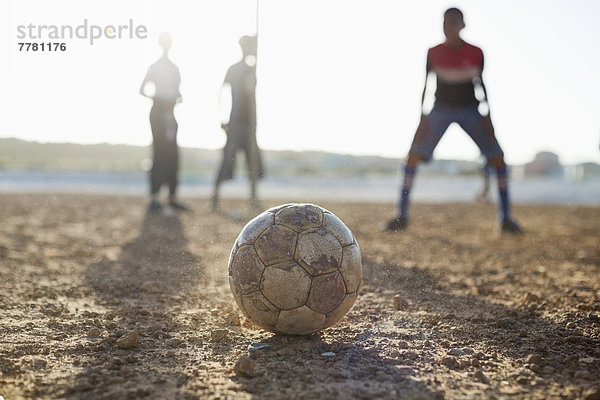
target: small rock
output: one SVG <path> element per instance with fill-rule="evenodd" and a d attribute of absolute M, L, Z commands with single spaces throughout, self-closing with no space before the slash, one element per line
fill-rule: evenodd
<path fill-rule="evenodd" d="M 409 348 L 409 343 L 401 340 L 401 341 L 398 342 L 396 347 L 400 349 L 405 349 Z"/>
<path fill-rule="evenodd" d="M 325 352 L 321 354 L 321 356 L 326 357 L 335 357 L 336 354 L 333 352 Z"/>
<path fill-rule="evenodd" d="M 487 384 L 489 383 L 489 379 L 487 377 L 481 370 L 478 370 L 473 373 L 473 378 L 474 378 L 480 382 Z"/>
<path fill-rule="evenodd" d="M 87 336 L 92 337 L 97 337 L 101 335 L 101 330 L 98 328 L 92 328 L 87 331 Z"/>
<path fill-rule="evenodd" d="M 545 374 L 552 374 L 555 370 L 556 369 L 549 365 L 547 365 L 543 367 L 542 372 Z"/>
<path fill-rule="evenodd" d="M 590 371 L 582 370 L 580 370 L 575 372 L 574 377 L 577 379 L 581 379 L 588 380 L 592 379 L 592 375 L 588 372 Z"/>
<path fill-rule="evenodd" d="M 450 355 L 457 357 L 458 356 L 462 356 L 466 354 L 465 352 L 457 348 L 450 348 L 447 354 Z"/>
<path fill-rule="evenodd" d="M 541 356 L 533 354 L 529 354 L 531 355 L 528 355 L 525 361 L 528 364 L 539 364 L 543 361 L 542 360 Z"/>
<path fill-rule="evenodd" d="M 393 307 L 398 310 L 406 310 L 409 306 L 409 302 L 402 296 L 398 294 L 394 296 L 393 295 L 392 301 Z"/>
<path fill-rule="evenodd" d="M 531 364 L 530 366 L 529 364 L 529 369 L 538 374 L 541 374 L 542 372 L 542 367 L 540 365 L 536 364 Z"/>
<path fill-rule="evenodd" d="M 503 328 L 507 328 L 513 325 L 514 325 L 515 322 L 513 318 L 507 317 L 506 318 L 502 318 L 497 321 L 496 324 L 498 327 Z"/>
<path fill-rule="evenodd" d="M 214 341 L 219 341 L 226 337 L 228 335 L 229 331 L 225 329 L 216 329 L 211 331 L 211 340 Z"/>
<path fill-rule="evenodd" d="M 234 367 L 234 370 L 237 375 L 253 378 L 255 375 L 255 362 L 251 359 L 247 357 L 243 356 L 239 358 Z"/>
<path fill-rule="evenodd" d="M 461 349 L 464 353 L 465 354 L 470 355 L 474 354 L 474 350 L 473 349 L 468 347 L 465 347 Z"/>
<path fill-rule="evenodd" d="M 530 379 L 528 377 L 524 376 L 519 376 L 516 380 L 516 382 L 522 385 L 526 385 L 529 384 Z"/>
<path fill-rule="evenodd" d="M 478 353 L 474 354 L 474 357 L 479 360 L 484 360 L 488 357 L 482 352 L 476 352 Z"/>
<path fill-rule="evenodd" d="M 519 337 L 527 337 L 528 335 L 528 331 L 523 329 L 519 331 Z"/>
<path fill-rule="evenodd" d="M 132 331 L 128 333 L 127 333 L 119 338 L 116 342 L 116 343 L 119 348 L 126 349 L 130 349 L 137 348 L 139 345 L 139 333 L 136 331 Z"/>
<path fill-rule="evenodd" d="M 167 341 L 166 343 L 168 347 L 175 348 L 181 347 L 182 343 L 183 345 L 183 340 L 175 338 L 172 339 Z"/>
<path fill-rule="evenodd" d="M 526 293 L 524 297 L 523 298 L 523 303 L 527 304 L 532 303 L 538 302 L 541 300 L 540 296 L 530 293 Z"/>
<path fill-rule="evenodd" d="M 113 330 L 111 329 L 116 329 L 118 325 L 117 323 L 113 321 L 110 321 L 106 323 L 106 325 L 107 329 Z"/>
<path fill-rule="evenodd" d="M 585 400 L 600 400 L 600 386 L 596 386 L 590 388 L 586 390 L 582 393 L 582 398 Z"/>
<path fill-rule="evenodd" d="M 563 364 L 555 360 L 553 360 L 549 362 L 550 367 L 551 366 L 557 370 L 562 370 L 566 367 Z"/>
<path fill-rule="evenodd" d="M 592 342 L 592 339 L 589 338 L 581 335 L 573 335 L 566 337 L 566 339 L 565 340 L 570 343 L 580 343 L 580 342 L 584 343 L 588 343 Z"/>
<path fill-rule="evenodd" d="M 445 357 L 441 360 L 441 364 L 446 366 L 446 367 L 454 369 L 458 369 L 459 367 L 459 365 L 457 361 L 454 357 Z"/>
<path fill-rule="evenodd" d="M 403 353 L 403 357 L 410 360 L 415 360 L 418 356 L 418 354 L 416 352 L 412 351 L 407 351 Z"/>
<path fill-rule="evenodd" d="M 176 356 L 176 354 L 174 350 L 168 350 L 165 354 L 167 357 L 172 358 Z"/>
<path fill-rule="evenodd" d="M 43 318 L 45 315 L 43 313 L 39 312 L 35 312 L 29 315 L 31 316 L 29 317 L 34 318 Z"/>
<path fill-rule="evenodd" d="M 269 349 L 268 348 L 271 346 L 267 343 L 252 343 L 248 345 L 248 351 L 252 353 L 257 351 Z"/>
<path fill-rule="evenodd" d="M 47 361 L 43 359 L 39 358 L 35 358 L 34 360 L 33 358 L 33 364 L 34 368 L 42 368 L 46 366 L 47 365 Z"/>
<path fill-rule="evenodd" d="M 593 321 L 599 321 L 600 318 L 599 318 L 598 314 L 592 312 L 588 314 L 588 318 Z"/>
<path fill-rule="evenodd" d="M 482 364 L 481 363 L 477 358 L 473 358 L 475 359 L 472 359 L 471 364 L 473 367 L 478 367 Z"/>
<path fill-rule="evenodd" d="M 578 362 L 579 357 L 577 355 L 573 354 L 570 355 L 564 358 L 563 363 L 566 364 L 575 364 L 575 366 Z"/>
<path fill-rule="evenodd" d="M 397 350 L 394 350 L 390 352 L 390 357 L 394 358 L 396 359 L 401 357 L 402 355 L 402 353 L 401 352 Z"/>

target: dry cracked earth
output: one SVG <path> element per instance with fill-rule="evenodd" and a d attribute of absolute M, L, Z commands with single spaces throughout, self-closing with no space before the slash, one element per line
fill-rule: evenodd
<path fill-rule="evenodd" d="M 172 216 L 146 213 L 146 199 L 135 197 L 55 195 L 0 195 L 0 396 L 6 399 L 102 399 L 172 398 L 191 399 L 344 399 L 348 398 L 469 399 L 600 399 L 600 207 L 514 206 L 515 215 L 528 232 L 521 236 L 500 236 L 494 232 L 495 207 L 481 204 L 414 204 L 411 227 L 404 233 L 381 233 L 380 224 L 390 216 L 392 205 L 324 201 L 321 205 L 338 215 L 352 230 L 361 247 L 364 270 L 363 284 L 354 307 L 336 326 L 310 336 L 276 335 L 256 328 L 237 310 L 226 280 L 227 260 L 232 243 L 250 216 L 243 201 L 225 200 L 222 212 L 209 212 L 207 199 L 186 198 L 193 211 Z M 265 208 L 292 200 L 266 201 Z"/>

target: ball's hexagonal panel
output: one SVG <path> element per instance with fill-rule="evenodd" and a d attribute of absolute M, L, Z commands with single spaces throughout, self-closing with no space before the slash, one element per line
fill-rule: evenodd
<path fill-rule="evenodd" d="M 235 242 L 240 246 L 247 244 L 253 244 L 259 236 L 262 233 L 270 226 L 274 224 L 274 214 L 269 212 L 264 212 L 259 215 L 247 223 L 241 232 Z"/>
<path fill-rule="evenodd" d="M 294 261 L 287 261 L 266 267 L 263 274 L 260 287 L 263 294 L 272 304 L 281 309 L 293 309 L 302 306 L 307 300 L 311 287 L 311 278 L 303 268 Z"/>
<path fill-rule="evenodd" d="M 265 230 L 258 238 L 255 243 L 255 247 L 259 256 L 267 266 L 292 259 L 294 251 L 296 245 L 297 235 L 292 229 L 279 225 L 273 225 Z"/>
<path fill-rule="evenodd" d="M 233 281 L 237 288 L 242 294 L 246 294 L 258 290 L 260 285 L 261 276 L 265 267 L 262 261 L 258 256 L 253 246 L 249 245 L 244 245 L 239 248 L 233 258 L 231 265 L 231 276 L 233 277 Z"/>
<path fill-rule="evenodd" d="M 316 228 L 321 226 L 323 217 L 322 212 L 318 206 L 307 204 L 293 204 L 282 209 L 275 214 L 275 223 L 286 226 L 298 232 L 300 232 L 312 228 Z"/>
<path fill-rule="evenodd" d="M 326 230 L 327 230 L 336 237 L 342 246 L 348 245 L 354 242 L 354 238 L 352 232 L 346 226 L 338 217 L 331 213 L 328 212 L 323 214 L 324 226 Z"/>
<path fill-rule="evenodd" d="M 245 313 L 242 302 L 242 294 L 239 290 L 234 283 L 232 275 L 228 277 L 229 281 L 230 289 L 231 289 L 234 299 L 236 302 L 239 308 Z"/>
<path fill-rule="evenodd" d="M 344 298 L 340 304 L 331 312 L 327 314 L 326 318 L 326 322 L 324 327 L 328 327 L 332 326 L 342 319 L 345 314 L 350 310 L 354 303 L 357 297 L 358 292 L 346 294 Z"/>
<path fill-rule="evenodd" d="M 242 300 L 243 310 L 253 322 L 266 329 L 273 330 L 275 322 L 278 318 L 279 310 L 264 297 L 261 292 L 255 292 L 242 296 Z"/>
<path fill-rule="evenodd" d="M 357 291 L 362 280 L 362 263 L 360 250 L 357 244 L 355 243 L 351 245 L 343 248 L 342 262 L 339 271 L 341 273 L 345 283 L 347 293 L 351 293 Z"/>
<path fill-rule="evenodd" d="M 313 278 L 309 296 L 306 305 L 311 309 L 322 314 L 327 314 L 336 308 L 342 301 L 346 293 L 346 288 L 342 277 L 339 272 L 335 272 L 318 276 Z"/>
<path fill-rule="evenodd" d="M 298 243 L 296 251 L 295 258 L 312 276 L 331 272 L 339 268 L 342 254 L 342 248 L 339 242 L 334 236 L 323 229 L 316 229 L 316 230 L 301 234 L 298 239 Z"/>
<path fill-rule="evenodd" d="M 322 329 L 326 321 L 326 316 L 316 312 L 305 306 L 291 310 L 281 311 L 275 325 L 275 329 L 281 333 L 290 334 L 297 334 L 299 335 L 312 333 Z"/>
<path fill-rule="evenodd" d="M 294 203 L 288 203 L 280 205 L 268 209 L 266 212 L 269 212 L 274 214 L 278 212 L 278 211 L 282 209 L 290 206 L 296 204 Z"/>

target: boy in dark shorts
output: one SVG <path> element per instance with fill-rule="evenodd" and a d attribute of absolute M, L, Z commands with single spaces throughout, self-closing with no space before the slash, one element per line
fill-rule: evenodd
<path fill-rule="evenodd" d="M 222 183 L 233 178 L 236 156 L 240 150 L 245 153 L 250 183 L 250 204 L 253 209 L 260 209 L 257 197 L 257 184 L 263 173 L 262 161 L 256 137 L 256 101 L 255 97 L 256 75 L 255 65 L 249 65 L 249 62 L 256 62 L 257 36 L 244 36 L 238 41 L 242 51 L 242 59 L 228 69 L 223 85 L 230 86 L 232 101 L 229 122 L 221 125 L 228 136 L 223 151 L 223 157 L 215 181 L 213 194 L 211 198 L 211 205 L 213 210 L 217 210 L 219 206 L 219 193 Z"/>
<path fill-rule="evenodd" d="M 483 53 L 481 49 L 468 43 L 461 39 L 460 32 L 465 26 L 462 12 L 456 8 L 449 8 L 444 14 L 444 33 L 447 41 L 428 50 L 425 78 L 431 73 L 435 73 L 437 82 L 434 107 L 427 116 L 423 112 L 410 149 L 404 170 L 404 178 L 396 217 L 387 222 L 385 229 L 389 231 L 400 231 L 406 229 L 408 222 L 409 196 L 418 163 L 422 161 L 428 161 L 432 156 L 434 150 L 450 124 L 456 122 L 473 140 L 487 159 L 487 164 L 496 170 L 499 193 L 499 206 L 500 228 L 503 233 L 522 233 L 522 228 L 510 217 L 510 204 L 508 194 L 508 178 L 502 150 L 495 136 L 490 114 L 482 115 L 478 109 L 480 102 L 487 105 L 487 94 L 482 78 L 482 72 L 484 64 Z M 481 87 L 484 97 L 479 101 L 474 93 L 477 86 Z M 425 99 L 426 88 L 425 84 L 422 101 Z"/>
<path fill-rule="evenodd" d="M 168 57 L 168 53 L 171 46 L 171 34 L 164 32 L 159 37 L 159 43 L 163 50 L 163 56 L 150 66 L 140 88 L 140 94 L 153 100 L 153 104 L 150 114 L 150 120 L 153 139 L 153 164 L 150 173 L 150 183 L 151 201 L 149 207 L 149 211 L 157 211 L 163 208 L 158 198 L 161 187 L 165 184 L 169 189 L 169 206 L 176 210 L 187 210 L 187 207 L 178 201 L 176 195 L 178 183 L 179 150 L 177 143 L 177 137 L 178 125 L 174 115 L 174 108 L 176 104 L 181 103 L 182 99 L 179 89 L 181 79 L 179 69 Z M 147 94 L 146 87 L 149 83 L 153 84 L 155 89 L 152 95 Z"/>

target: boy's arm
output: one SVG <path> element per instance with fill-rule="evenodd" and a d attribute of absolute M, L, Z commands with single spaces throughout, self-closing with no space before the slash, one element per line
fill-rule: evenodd
<path fill-rule="evenodd" d="M 422 116 L 424 114 L 423 109 L 426 92 L 427 87 L 427 83 L 428 77 L 431 71 L 431 68 L 429 56 L 429 51 L 428 53 L 426 63 L 426 70 L 424 86 L 421 102 L 421 112 Z"/>
<path fill-rule="evenodd" d="M 151 81 L 150 76 L 150 70 L 148 70 L 141 84 L 139 91 L 140 94 L 145 97 L 152 98 L 152 96 L 147 95 L 145 91 L 146 84 L 150 81 Z"/>
<path fill-rule="evenodd" d="M 488 97 L 486 87 L 483 78 L 484 59 L 482 54 L 482 60 L 481 71 L 479 77 L 480 84 L 483 92 L 483 98 L 480 100 L 480 104 L 485 104 L 487 110 L 487 114 L 483 116 L 482 120 L 482 124 L 485 129 L 492 134 L 494 134 L 494 129 L 493 124 L 491 118 L 491 111 L 489 105 Z"/>

